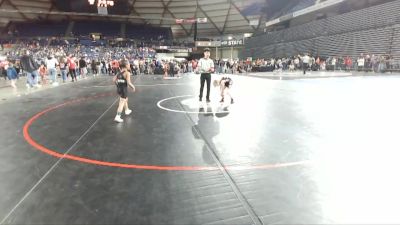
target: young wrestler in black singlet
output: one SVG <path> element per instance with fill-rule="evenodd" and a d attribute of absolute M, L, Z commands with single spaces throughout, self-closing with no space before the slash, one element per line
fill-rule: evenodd
<path fill-rule="evenodd" d="M 132 111 L 129 109 L 128 104 L 128 86 L 132 88 L 134 92 L 135 91 L 135 87 L 131 82 L 130 77 L 131 75 L 128 69 L 129 68 L 130 68 L 129 62 L 125 60 L 122 60 L 120 64 L 120 71 L 116 74 L 118 75 L 114 76 L 113 80 L 117 87 L 117 92 L 120 97 L 119 106 L 117 112 L 117 114 L 114 120 L 114 121 L 119 122 L 119 123 L 124 121 L 121 117 L 121 115 L 124 108 L 125 110 L 125 115 L 129 115 Z"/>
<path fill-rule="evenodd" d="M 231 99 L 231 104 L 235 103 L 230 93 L 230 90 L 232 86 L 233 82 L 233 81 L 231 78 L 227 77 L 223 77 L 219 80 L 213 80 L 215 81 L 213 83 L 215 87 L 219 86 L 220 87 L 221 95 L 222 98 L 220 102 L 223 103 L 224 101 L 225 94 L 229 96 Z"/>

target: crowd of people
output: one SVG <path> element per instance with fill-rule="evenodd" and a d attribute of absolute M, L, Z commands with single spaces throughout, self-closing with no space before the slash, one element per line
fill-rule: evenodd
<path fill-rule="evenodd" d="M 31 42 L 29 43 L 19 44 L 15 49 L 6 52 L 2 60 L 0 60 L 0 74 L 6 78 L 8 71 L 14 69 L 17 75 L 26 75 L 28 78 L 28 87 L 38 86 L 49 83 L 54 85 L 58 85 L 57 78 L 59 75 L 64 83 L 69 79 L 74 82 L 87 76 L 87 74 L 100 75 L 115 75 L 119 65 L 118 61 L 124 59 L 130 62 L 130 69 L 133 75 L 146 74 L 154 74 L 157 69 L 161 71 L 166 67 L 165 65 L 169 63 L 165 60 L 157 60 L 155 49 L 144 47 L 146 48 L 102 47 L 104 46 L 91 47 L 80 45 L 72 45 L 50 46 L 43 47 L 37 42 Z M 35 79 L 32 83 L 29 77 L 31 72 L 34 72 L 33 76 Z M 27 56 L 30 60 L 29 64 L 26 62 Z"/>
<path fill-rule="evenodd" d="M 345 71 L 357 71 L 383 73 L 387 71 L 400 70 L 400 64 L 394 58 L 387 54 L 386 55 L 362 54 L 358 57 L 342 56 L 336 56 L 326 57 L 314 56 L 307 54 L 289 57 L 264 59 L 257 59 L 253 61 L 251 66 L 253 72 L 281 70 L 286 71 L 293 71 L 300 70 L 304 71 L 308 70 L 315 71 L 334 71 L 338 70 Z"/>
<path fill-rule="evenodd" d="M 60 43 L 56 45 L 42 45 L 40 41 L 19 42 L 13 50 L 6 52 L 0 63 L 0 75 L 9 79 L 12 87 L 16 87 L 15 82 L 21 74 L 28 77 L 27 87 L 38 87 L 49 84 L 58 86 L 58 76 L 64 82 L 70 81 L 74 82 L 85 78 L 88 74 L 97 75 L 115 75 L 119 67 L 119 60 L 123 59 L 128 61 L 132 75 L 149 74 L 163 74 L 165 78 L 177 76 L 187 73 L 193 73 L 198 65 L 199 60 L 195 59 L 190 60 L 182 59 L 157 59 L 155 49 L 146 47 L 88 46 L 77 44 Z M 362 54 L 357 58 L 337 56 L 327 57 L 314 56 L 306 54 L 289 57 L 264 59 L 253 59 L 249 58 L 245 60 L 233 59 L 229 60 L 213 59 L 215 73 L 222 74 L 243 74 L 251 72 L 284 71 L 301 71 L 305 74 L 307 70 L 318 71 L 332 71 L 339 70 L 348 71 L 352 70 L 361 71 L 386 72 L 384 71 L 400 69 L 400 65 L 389 55 L 378 55 Z"/>

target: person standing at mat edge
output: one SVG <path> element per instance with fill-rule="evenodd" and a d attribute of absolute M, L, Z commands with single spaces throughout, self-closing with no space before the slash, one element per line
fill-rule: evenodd
<path fill-rule="evenodd" d="M 128 104 L 128 85 L 132 88 L 135 93 L 135 87 L 131 82 L 130 77 L 131 75 L 128 69 L 129 68 L 130 68 L 129 62 L 125 61 L 127 60 L 122 60 L 120 64 L 120 71 L 113 78 L 113 82 L 116 84 L 117 88 L 117 92 L 120 97 L 118 109 L 114 121 L 118 122 L 119 123 L 123 122 L 123 120 L 121 116 L 123 109 L 125 110 L 125 115 L 130 115 L 132 111 L 129 109 Z"/>
<path fill-rule="evenodd" d="M 208 104 L 210 101 L 210 93 L 211 77 L 211 73 L 214 72 L 214 63 L 212 59 L 210 59 L 210 49 L 205 47 L 204 52 L 204 58 L 200 59 L 198 65 L 198 70 L 201 74 L 200 81 L 200 86 L 201 84 L 200 90 L 199 101 L 202 101 L 203 94 L 204 84 L 207 80 L 207 91 L 206 100 Z"/>

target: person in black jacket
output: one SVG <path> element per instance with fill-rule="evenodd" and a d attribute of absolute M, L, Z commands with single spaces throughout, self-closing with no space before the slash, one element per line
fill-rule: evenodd
<path fill-rule="evenodd" d="M 171 60 L 169 63 L 169 73 L 170 77 L 174 77 L 175 71 L 175 65 L 173 61 Z"/>
<path fill-rule="evenodd" d="M 39 65 L 33 58 L 30 54 L 29 50 L 26 50 L 24 55 L 21 57 L 20 62 L 21 67 L 27 74 L 27 87 L 34 87 L 34 86 L 38 87 L 41 85 L 38 85 L 38 78 L 39 76 L 38 71 Z"/>

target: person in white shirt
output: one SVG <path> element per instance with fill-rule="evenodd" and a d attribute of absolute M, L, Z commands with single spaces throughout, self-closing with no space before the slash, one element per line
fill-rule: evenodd
<path fill-rule="evenodd" d="M 58 60 L 52 55 L 48 57 L 45 62 L 46 63 L 46 67 L 50 76 L 52 80 L 53 85 L 57 85 L 57 72 L 56 68 L 58 65 Z"/>
<path fill-rule="evenodd" d="M 358 65 L 358 71 L 363 71 L 364 69 L 365 60 L 363 56 L 360 56 L 357 61 Z"/>
<path fill-rule="evenodd" d="M 214 72 L 214 63 L 212 59 L 210 59 L 210 50 L 211 49 L 208 48 L 204 49 L 204 58 L 200 59 L 197 67 L 197 71 L 201 73 L 200 82 L 200 86 L 201 84 L 200 90 L 199 101 L 202 101 L 203 94 L 204 84 L 207 80 L 207 89 L 206 102 L 209 103 L 210 101 L 210 93 L 211 77 L 211 73 Z"/>
<path fill-rule="evenodd" d="M 192 73 L 193 69 L 193 66 L 192 61 L 189 61 L 188 64 L 188 72 L 191 73 Z"/>
<path fill-rule="evenodd" d="M 310 59 L 311 58 L 307 55 L 309 54 L 305 54 L 303 57 L 302 62 L 303 60 L 303 73 L 305 76 L 307 69 L 308 71 Z"/>

